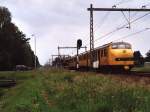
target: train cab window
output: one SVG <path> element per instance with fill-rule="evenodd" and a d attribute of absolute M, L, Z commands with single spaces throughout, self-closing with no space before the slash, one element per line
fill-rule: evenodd
<path fill-rule="evenodd" d="M 119 42 L 117 43 L 113 43 L 112 45 L 112 49 L 131 49 L 131 45 L 127 43 L 123 42 Z"/>
<path fill-rule="evenodd" d="M 120 49 L 125 49 L 125 47 L 126 49 L 125 44 L 119 44 L 118 47 Z"/>
<path fill-rule="evenodd" d="M 131 49 L 131 45 L 130 44 L 126 44 L 126 49 Z"/>
<path fill-rule="evenodd" d="M 112 49 L 117 49 L 118 48 L 117 44 L 113 44 L 112 47 Z"/>

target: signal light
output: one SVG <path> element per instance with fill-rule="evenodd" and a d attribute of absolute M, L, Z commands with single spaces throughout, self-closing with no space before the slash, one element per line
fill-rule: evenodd
<path fill-rule="evenodd" d="M 83 40 L 79 39 L 77 41 L 77 48 L 80 49 L 82 45 L 82 41 Z"/>

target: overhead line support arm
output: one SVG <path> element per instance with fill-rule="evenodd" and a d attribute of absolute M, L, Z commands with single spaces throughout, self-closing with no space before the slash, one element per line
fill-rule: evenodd
<path fill-rule="evenodd" d="M 150 11 L 150 9 L 145 9 L 147 8 L 143 9 L 145 8 L 89 8 L 86 10 L 91 11 L 140 11 L 141 13 L 141 11 L 145 12 L 146 11 Z"/>

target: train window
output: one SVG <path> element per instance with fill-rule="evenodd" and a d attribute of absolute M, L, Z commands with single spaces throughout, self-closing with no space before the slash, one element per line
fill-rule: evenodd
<path fill-rule="evenodd" d="M 125 44 L 119 44 L 118 47 L 120 49 L 125 49 L 126 48 Z"/>
<path fill-rule="evenodd" d="M 130 44 L 126 44 L 126 49 L 131 49 L 131 45 Z"/>
<path fill-rule="evenodd" d="M 119 43 L 116 43 L 112 44 L 112 49 L 131 49 L 131 45 L 127 43 L 121 43 L 123 42 Z"/>
<path fill-rule="evenodd" d="M 117 49 L 118 48 L 117 44 L 113 44 L 112 47 L 112 49 Z"/>

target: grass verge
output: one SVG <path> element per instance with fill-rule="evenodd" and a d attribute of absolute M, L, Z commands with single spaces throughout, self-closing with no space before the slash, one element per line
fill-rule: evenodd
<path fill-rule="evenodd" d="M 1 100 L 0 103 L 1 104 L 0 111 L 5 112 L 49 112 L 48 106 L 47 105 L 44 99 L 41 94 L 42 88 L 41 82 L 40 79 L 41 79 L 39 73 L 30 72 L 26 72 L 8 73 L 5 72 L 5 73 L 0 74 L 0 76 L 4 76 L 8 78 L 12 78 L 12 77 L 16 79 L 17 80 L 17 84 L 16 87 L 11 88 L 7 89 L 5 89 L 5 95 L 2 96 L 0 100 Z"/>
<path fill-rule="evenodd" d="M 149 106 L 150 104 L 150 90 L 143 87 L 141 85 L 137 86 L 130 86 L 130 84 L 125 84 L 119 83 L 112 79 L 104 76 L 103 77 L 90 74 L 70 73 L 63 72 L 59 73 L 47 73 L 47 75 L 45 75 L 44 83 L 47 93 L 49 97 L 49 101 L 52 102 L 51 108 L 51 112 L 149 112 L 150 108 Z"/>
<path fill-rule="evenodd" d="M 150 88 L 143 86 L 139 83 L 134 85 L 125 83 L 119 82 L 115 80 L 110 77 L 97 75 L 94 73 L 88 73 L 70 72 L 54 70 L 49 71 L 24 72 L 12 73 L 13 72 L 7 73 L 0 73 L 0 77 L 3 76 L 12 77 L 16 78 L 18 83 L 16 87 L 0 91 L 1 96 L 0 99 L 0 111 L 5 112 L 149 112 L 150 108 Z"/>

